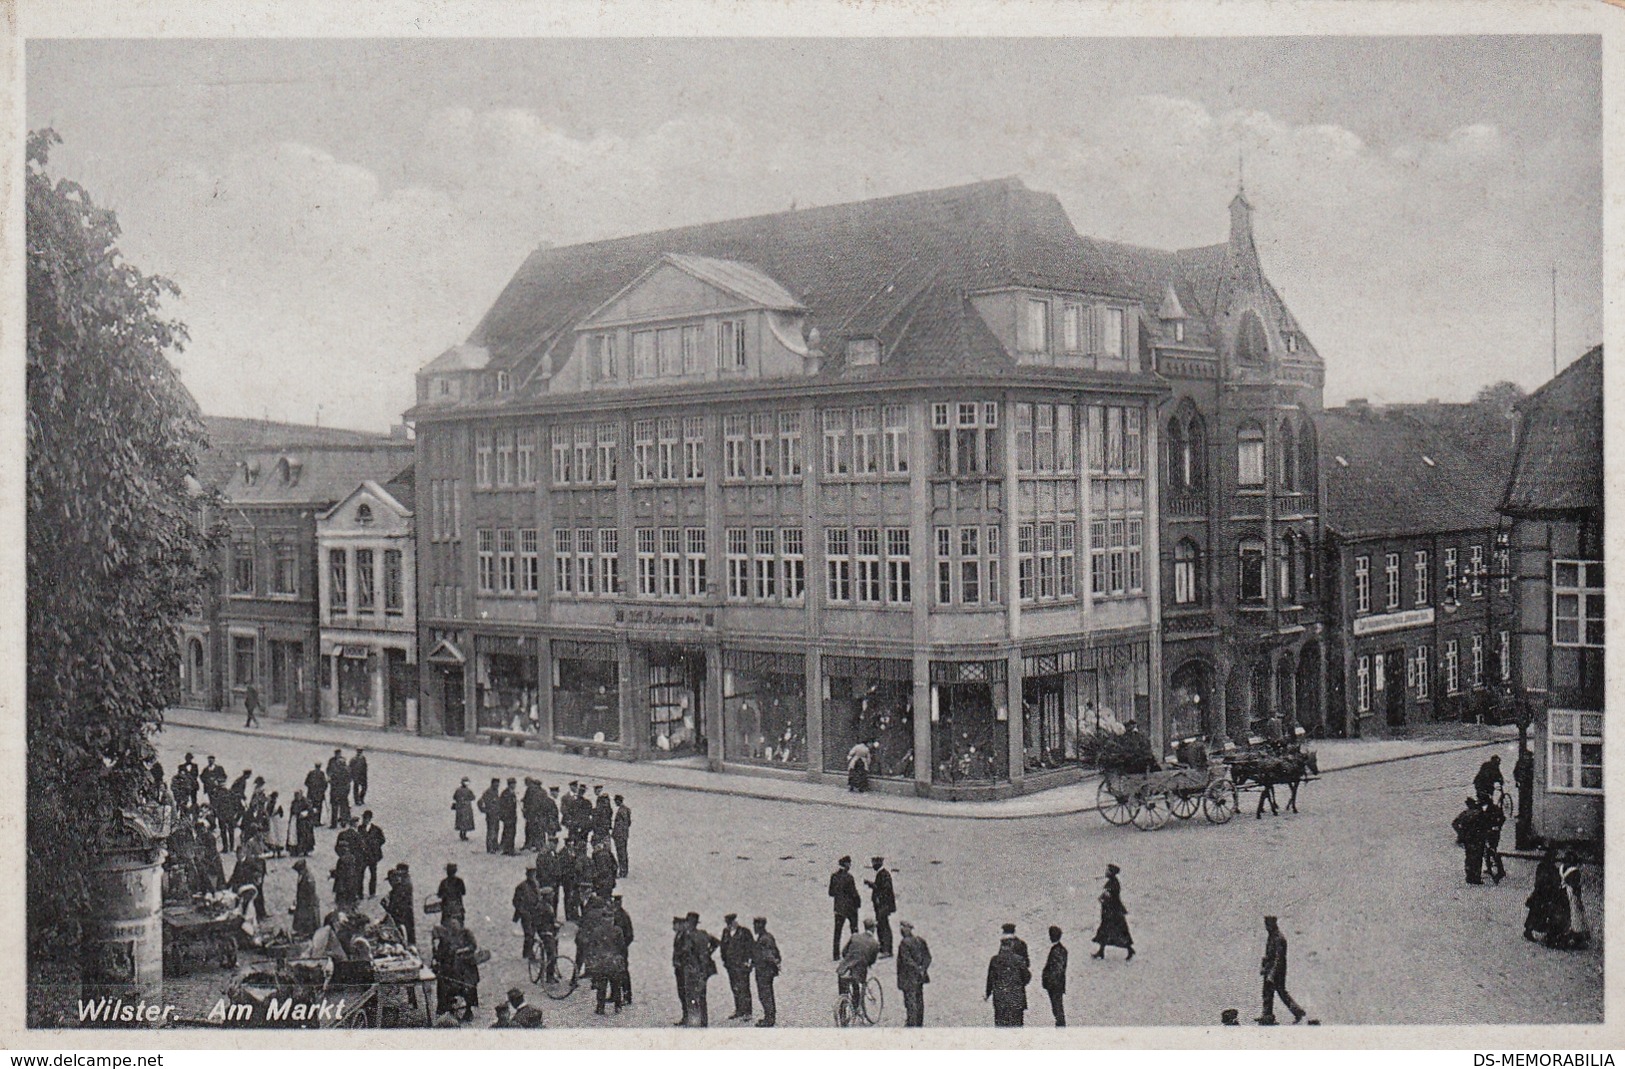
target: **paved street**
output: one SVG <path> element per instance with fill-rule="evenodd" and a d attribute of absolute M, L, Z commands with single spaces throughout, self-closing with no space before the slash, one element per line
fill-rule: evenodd
<path fill-rule="evenodd" d="M 993 821 L 958 820 L 602 782 L 627 794 L 635 812 L 631 878 L 620 884 L 638 929 L 631 955 L 637 1004 L 617 1018 L 595 1018 L 585 989 L 561 1004 L 536 996 L 552 1027 L 669 1026 L 678 1014 L 669 960 L 671 916 L 694 909 L 714 935 L 725 912 L 768 915 L 787 963 L 778 987 L 782 1026 L 826 1026 L 834 993 L 826 880 L 836 857 L 885 854 L 896 877 L 901 913 L 930 942 L 935 960 L 927 998 L 928 1024 L 988 1026 L 992 1011 L 981 999 L 985 969 L 1002 921 L 1015 921 L 1035 956 L 1028 1025 L 1049 1025 L 1047 1001 L 1035 981 L 1049 923 L 1063 925 L 1072 960 L 1067 1012 L 1073 1025 L 1197 1025 L 1214 1023 L 1226 1006 L 1256 1016 L 1263 913 L 1278 913 L 1291 943 L 1291 992 L 1326 1024 L 1549 1023 L 1601 1020 L 1602 978 L 1600 872 L 1588 870 L 1587 903 L 1598 938 L 1589 952 L 1553 952 L 1519 937 L 1533 863 L 1513 859 L 1503 886 L 1465 887 L 1449 823 L 1486 748 L 1338 771 L 1304 787 L 1300 814 L 1254 821 L 1249 807 L 1228 826 L 1174 822 L 1156 834 L 1107 826 L 1095 813 Z M 459 842 L 451 826 L 450 793 L 464 774 L 479 788 L 495 771 L 458 761 L 461 748 L 451 744 L 442 758 L 373 753 L 369 805 L 390 837 L 384 866 L 408 860 L 419 900 L 433 892 L 445 861 L 457 861 L 470 889 L 470 924 L 494 960 L 483 969 L 482 1001 L 488 1008 L 514 983 L 529 990 L 508 903 L 523 860 L 487 856 L 480 841 Z M 327 758 L 332 748 L 174 725 L 157 740 L 167 769 L 186 751 L 215 754 L 232 774 L 250 766 L 287 800 L 313 761 Z M 1118 863 L 1138 953 L 1132 963 L 1089 960 L 1101 875 L 1107 862 Z M 171 984 L 170 999 L 205 1009 L 223 972 Z M 268 891 L 273 916 L 286 916 L 294 886 L 287 859 L 272 863 Z M 317 855 L 324 907 L 329 903 L 333 832 L 322 830 Z M 902 1023 L 891 963 L 883 961 L 887 1024 Z M 732 1011 L 724 976 L 709 988 L 714 1026 Z"/>

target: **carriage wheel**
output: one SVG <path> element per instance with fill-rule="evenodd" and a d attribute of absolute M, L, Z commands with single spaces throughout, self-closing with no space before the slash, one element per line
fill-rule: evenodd
<path fill-rule="evenodd" d="M 1202 800 L 1202 794 L 1179 790 L 1170 793 L 1167 798 L 1170 811 L 1172 815 L 1182 820 L 1187 820 L 1193 817 L 1201 806 Z"/>
<path fill-rule="evenodd" d="M 1141 793 L 1138 807 L 1133 815 L 1133 822 L 1141 831 L 1150 831 L 1160 829 L 1169 819 L 1169 806 L 1167 792 L 1146 787 Z"/>
<path fill-rule="evenodd" d="M 1097 791 L 1097 803 L 1103 817 L 1108 823 L 1119 826 L 1128 824 L 1134 817 L 1139 807 L 1138 797 L 1112 789 L 1108 783 L 1103 781 Z"/>
<path fill-rule="evenodd" d="M 1236 813 L 1238 806 L 1236 788 L 1229 779 L 1220 779 L 1209 785 L 1202 801 L 1204 811 L 1207 821 L 1216 824 L 1226 824 Z"/>

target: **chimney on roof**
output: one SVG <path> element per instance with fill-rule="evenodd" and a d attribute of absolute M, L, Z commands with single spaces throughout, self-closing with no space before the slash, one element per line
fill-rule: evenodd
<path fill-rule="evenodd" d="M 403 423 L 391 425 L 389 436 L 392 441 L 398 441 L 403 442 L 409 440 L 408 429 L 407 425 Z"/>
<path fill-rule="evenodd" d="M 1361 411 L 1366 411 L 1370 409 L 1370 405 L 1367 398 L 1362 397 L 1358 398 L 1350 398 L 1346 403 L 1346 407 L 1352 410 Z"/>

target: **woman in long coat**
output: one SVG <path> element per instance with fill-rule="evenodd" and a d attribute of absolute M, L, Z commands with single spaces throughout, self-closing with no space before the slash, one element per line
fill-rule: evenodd
<path fill-rule="evenodd" d="M 292 925 L 292 934 L 299 938 L 310 937 L 321 925 L 321 912 L 315 880 L 310 874 L 305 860 L 300 859 L 292 866 L 298 875 Z"/>
<path fill-rule="evenodd" d="M 279 804 L 277 792 L 270 792 L 265 807 L 265 827 L 263 838 L 265 847 L 273 857 L 280 857 L 287 846 L 285 839 L 286 827 L 285 819 L 286 815 L 285 808 Z"/>
<path fill-rule="evenodd" d="M 1104 957 L 1105 946 L 1121 947 L 1127 950 L 1126 960 L 1130 960 L 1134 955 L 1133 941 L 1126 920 L 1127 911 L 1122 900 L 1120 883 L 1118 879 L 1119 867 L 1114 864 L 1108 864 L 1105 887 L 1100 897 L 1100 922 L 1092 941 L 1099 947 L 1093 957 L 1098 959 Z"/>
<path fill-rule="evenodd" d="M 1541 932 L 1548 946 L 1555 946 L 1568 929 L 1570 919 L 1568 900 L 1558 866 L 1555 851 L 1548 848 L 1536 868 L 1533 890 L 1526 900 L 1527 911 L 1523 937 L 1533 941 L 1535 932 Z"/>
<path fill-rule="evenodd" d="M 459 916 L 447 916 L 435 928 L 433 934 L 433 959 L 437 982 L 436 1004 L 437 1012 L 448 1012 L 459 997 L 464 1003 L 462 1019 L 466 1021 L 472 1019 L 474 1007 L 479 1006 L 478 987 L 480 981 L 477 940 L 463 925 Z"/>
<path fill-rule="evenodd" d="M 315 847 L 314 826 L 316 818 L 316 810 L 302 790 L 297 790 L 290 805 L 290 813 L 294 826 L 294 841 L 290 846 L 289 854 L 297 856 L 308 856 L 314 852 Z"/>
<path fill-rule="evenodd" d="M 455 828 L 458 832 L 460 839 L 466 841 L 469 833 L 476 828 L 473 807 L 476 797 L 469 787 L 469 780 L 465 777 L 458 788 L 454 791 L 452 808 L 455 812 Z"/>

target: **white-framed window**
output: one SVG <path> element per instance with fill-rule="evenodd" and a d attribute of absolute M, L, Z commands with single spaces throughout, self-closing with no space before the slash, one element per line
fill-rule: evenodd
<path fill-rule="evenodd" d="M 985 588 L 987 604 L 996 604 L 1001 600 L 1000 585 L 1001 568 L 1000 561 L 1001 531 L 999 525 L 988 525 L 985 530 L 985 537 L 983 543 L 986 575 Z"/>
<path fill-rule="evenodd" d="M 593 336 L 592 343 L 594 354 L 594 363 L 597 379 L 601 381 L 612 381 L 619 378 L 616 351 L 616 339 L 614 333 L 602 333 Z"/>
<path fill-rule="evenodd" d="M 910 528 L 886 528 L 885 539 L 887 586 L 887 600 L 893 604 L 910 604 L 912 600 L 911 572 Z"/>
<path fill-rule="evenodd" d="M 510 392 L 511 386 L 511 380 L 510 373 L 506 370 L 498 370 L 495 374 L 495 391 L 500 394 L 504 394 Z"/>
<path fill-rule="evenodd" d="M 1420 550 L 1413 553 L 1414 566 L 1415 605 L 1420 606 L 1427 606 L 1430 601 L 1431 560 L 1429 550 Z"/>
<path fill-rule="evenodd" d="M 481 593 L 494 593 L 496 584 L 495 543 L 495 533 L 493 529 L 480 528 L 476 533 L 478 568 L 478 585 Z"/>
<path fill-rule="evenodd" d="M 654 420 L 639 420 L 633 423 L 633 441 L 634 481 L 641 483 L 654 482 L 656 471 L 656 456 L 655 443 L 656 425 Z"/>
<path fill-rule="evenodd" d="M 1454 547 L 1446 547 L 1443 551 L 1443 587 L 1442 594 L 1447 599 L 1459 597 L 1459 591 L 1457 586 L 1458 572 L 1458 550 Z"/>
<path fill-rule="evenodd" d="M 538 593 L 540 585 L 539 562 L 539 542 L 537 529 L 520 529 L 519 534 L 519 585 L 521 594 L 534 595 Z"/>
<path fill-rule="evenodd" d="M 619 529 L 614 527 L 599 529 L 599 551 L 602 592 L 607 595 L 618 595 L 621 591 L 619 549 Z"/>
<path fill-rule="evenodd" d="M 827 409 L 822 414 L 823 444 L 823 471 L 826 476 L 843 476 L 852 473 L 850 436 L 851 414 L 849 409 Z"/>
<path fill-rule="evenodd" d="M 493 439 L 491 430 L 475 430 L 474 438 L 475 446 L 475 480 L 477 488 L 488 488 L 492 485 L 493 467 Z"/>
<path fill-rule="evenodd" d="M 656 531 L 652 528 L 635 528 L 634 533 L 638 588 L 639 596 L 651 597 L 658 595 L 658 571 L 656 547 Z"/>
<path fill-rule="evenodd" d="M 1401 592 L 1400 573 L 1400 557 L 1398 553 L 1386 553 L 1385 561 L 1386 608 L 1390 610 L 1397 609 L 1400 603 Z"/>
<path fill-rule="evenodd" d="M 678 417 L 662 417 L 657 422 L 658 465 L 657 474 L 661 482 L 672 482 L 680 480 L 681 422 Z"/>
<path fill-rule="evenodd" d="M 783 568 L 784 597 L 788 601 L 801 601 L 805 598 L 806 581 L 804 539 L 803 529 L 796 527 L 787 527 L 780 530 L 780 540 Z"/>
<path fill-rule="evenodd" d="M 1103 311 L 1103 327 L 1102 350 L 1104 356 L 1121 358 L 1125 351 L 1125 320 L 1123 308 L 1107 307 Z"/>
<path fill-rule="evenodd" d="M 1263 487 L 1265 467 L 1264 468 L 1265 445 L 1263 428 L 1255 422 L 1250 421 L 1243 424 L 1238 431 L 1238 484 L 1244 487 Z"/>
<path fill-rule="evenodd" d="M 883 599 L 882 573 L 879 528 L 861 527 L 855 531 L 856 550 L 855 559 L 855 590 L 856 600 L 861 603 L 880 603 Z"/>
<path fill-rule="evenodd" d="M 1418 647 L 1415 652 L 1416 674 L 1415 684 L 1418 700 L 1424 700 L 1430 698 L 1431 688 L 1431 647 L 1424 645 Z"/>
<path fill-rule="evenodd" d="M 618 447 L 619 437 L 617 424 L 610 422 L 598 423 L 597 432 L 597 476 L 600 483 L 614 484 L 618 478 Z"/>
<path fill-rule="evenodd" d="M 792 411 L 778 413 L 779 449 L 779 472 L 782 477 L 801 477 L 803 470 L 801 413 Z"/>
<path fill-rule="evenodd" d="M 678 528 L 660 528 L 660 542 L 661 594 L 667 597 L 682 597 L 682 530 Z"/>
<path fill-rule="evenodd" d="M 743 320 L 722 320 L 718 325 L 717 357 L 719 370 L 731 371 L 744 369 L 747 365 L 745 329 Z"/>
<path fill-rule="evenodd" d="M 1036 566 L 1035 558 L 1036 548 L 1036 525 L 1032 523 L 1023 523 L 1018 526 L 1018 596 L 1022 602 L 1034 601 L 1037 595 Z"/>
<path fill-rule="evenodd" d="M 497 530 L 498 560 L 498 593 L 505 595 L 511 595 L 517 592 L 518 587 L 516 547 L 516 531 L 510 527 Z"/>
<path fill-rule="evenodd" d="M 497 486 L 505 487 L 513 485 L 515 472 L 515 431 L 509 427 L 495 431 L 495 450 L 496 466 L 495 481 Z"/>
<path fill-rule="evenodd" d="M 887 405 L 883 410 L 884 438 L 884 470 L 888 475 L 905 474 L 909 471 L 910 459 L 910 445 L 907 407 L 901 405 Z"/>
<path fill-rule="evenodd" d="M 685 582 L 686 596 L 693 598 L 703 598 L 708 592 L 708 583 L 707 530 L 703 527 L 690 527 L 685 529 Z"/>
<path fill-rule="evenodd" d="M 1471 686 L 1476 689 L 1483 686 L 1485 679 L 1485 635 L 1474 634 L 1471 638 L 1470 652 L 1471 660 Z"/>
<path fill-rule="evenodd" d="M 572 481 L 572 432 L 569 426 L 553 426 L 550 433 L 552 469 L 552 485 L 569 485 Z"/>
<path fill-rule="evenodd" d="M 1510 682 L 1512 671 L 1512 660 L 1510 634 L 1509 630 L 1500 630 L 1498 636 L 1497 673 L 1500 682 Z"/>
<path fill-rule="evenodd" d="M 1064 304 L 1062 324 L 1063 346 L 1064 351 L 1074 353 L 1082 350 L 1082 306 L 1072 301 Z"/>
<path fill-rule="evenodd" d="M 1177 319 L 1173 321 L 1174 333 L 1174 342 L 1179 343 L 1184 342 L 1186 325 L 1184 319 Z"/>
<path fill-rule="evenodd" d="M 996 473 L 1000 463 L 997 432 L 998 406 L 995 402 L 959 402 L 951 405 L 933 404 L 934 473 L 939 476 L 968 477 Z M 950 414 L 954 418 L 950 428 L 948 421 Z"/>
<path fill-rule="evenodd" d="M 1053 522 L 1046 521 L 1037 523 L 1038 596 L 1040 600 L 1049 600 L 1054 598 L 1056 593 L 1055 526 Z"/>
<path fill-rule="evenodd" d="M 516 449 L 516 482 L 523 486 L 532 486 L 536 484 L 537 474 L 535 459 L 536 447 L 536 431 L 534 427 L 521 427 L 515 431 Z"/>
<path fill-rule="evenodd" d="M 743 480 L 749 477 L 749 460 L 748 439 L 749 417 L 743 414 L 728 414 L 723 417 L 724 477 L 728 480 Z"/>
<path fill-rule="evenodd" d="M 852 413 L 853 426 L 852 441 L 852 469 L 855 474 L 866 475 L 878 474 L 882 469 L 881 438 L 878 409 L 871 406 L 855 408 Z"/>
<path fill-rule="evenodd" d="M 595 595 L 598 591 L 596 529 L 584 528 L 576 530 L 576 543 L 575 547 L 577 559 L 578 591 L 584 595 Z"/>
<path fill-rule="evenodd" d="M 584 423 L 575 425 L 573 432 L 573 469 L 572 473 L 575 482 L 583 484 L 595 482 L 596 440 L 594 425 Z"/>
<path fill-rule="evenodd" d="M 1444 644 L 1442 661 L 1446 693 L 1452 695 L 1459 693 L 1460 683 L 1459 641 L 1455 639 L 1449 639 Z"/>
<path fill-rule="evenodd" d="M 1557 560 L 1552 562 L 1552 640 L 1554 645 L 1568 647 L 1603 648 L 1605 644 L 1604 567 L 1601 561 Z"/>
<path fill-rule="evenodd" d="M 778 593 L 777 529 L 773 528 L 757 528 L 752 531 L 752 541 L 754 550 L 753 569 L 753 589 L 755 598 L 764 601 L 777 599 Z"/>
<path fill-rule="evenodd" d="M 1370 557 L 1362 555 L 1354 557 L 1354 577 L 1355 611 L 1358 615 L 1370 612 Z"/>
<path fill-rule="evenodd" d="M 573 530 L 555 528 L 554 593 L 559 594 L 572 594 L 575 588 L 574 575 Z"/>
<path fill-rule="evenodd" d="M 1017 472 L 1024 474 L 1033 472 L 1035 465 L 1034 440 L 1034 407 L 1031 403 L 1019 402 L 1014 405 L 1016 468 Z"/>
<path fill-rule="evenodd" d="M 1494 566 L 1497 577 L 1498 591 L 1503 594 L 1508 593 L 1510 589 L 1510 555 L 1508 547 L 1498 545 L 1494 551 Z"/>
<path fill-rule="evenodd" d="M 682 374 L 687 375 L 702 373 L 701 348 L 702 328 L 698 325 L 687 325 L 681 328 L 681 356 Z"/>
<path fill-rule="evenodd" d="M 1076 523 L 1072 521 L 1062 521 L 1057 524 L 1057 596 L 1061 598 L 1070 598 L 1076 595 Z"/>
<path fill-rule="evenodd" d="M 952 528 L 945 526 L 939 526 L 934 529 L 935 558 L 936 570 L 936 602 L 940 605 L 947 605 L 953 602 L 952 574 L 953 570 L 952 549 Z"/>
<path fill-rule="evenodd" d="M 747 528 L 732 527 L 725 529 L 725 555 L 726 595 L 729 600 L 748 601 L 750 589 L 750 563 L 748 533 Z"/>
<path fill-rule="evenodd" d="M 1049 340 L 1049 301 L 1029 297 L 1026 303 L 1025 341 L 1024 350 L 1030 352 L 1048 352 L 1050 347 Z"/>
<path fill-rule="evenodd" d="M 1476 598 L 1482 597 L 1484 592 L 1483 584 L 1484 568 L 1484 547 L 1480 543 L 1469 547 L 1469 566 L 1470 570 L 1469 587 L 1469 593 L 1471 597 Z"/>
<path fill-rule="evenodd" d="M 1356 682 L 1357 711 L 1362 713 L 1369 712 L 1371 707 L 1371 660 L 1369 656 L 1360 656 L 1357 661 Z"/>
<path fill-rule="evenodd" d="M 329 603 L 330 613 L 336 615 L 349 614 L 349 570 L 347 552 L 342 549 L 331 549 L 328 554 L 329 562 Z"/>
<path fill-rule="evenodd" d="M 682 423 L 684 458 L 683 478 L 689 481 L 703 481 L 705 476 L 704 463 L 705 438 L 704 433 L 704 418 L 700 416 L 685 416 Z"/>
<path fill-rule="evenodd" d="M 1197 543 L 1188 537 L 1176 543 L 1174 554 L 1174 600 L 1176 605 L 1193 605 L 1198 603 L 1201 595 L 1201 551 Z"/>
<path fill-rule="evenodd" d="M 658 368 L 657 357 L 657 339 L 654 330 L 636 331 L 632 335 L 632 373 L 634 378 L 644 379 L 653 378 L 657 375 Z"/>
<path fill-rule="evenodd" d="M 775 414 L 770 412 L 759 412 L 750 414 L 750 457 L 752 478 L 759 480 L 773 480 L 777 474 L 777 448 L 775 440 Z"/>
<path fill-rule="evenodd" d="M 851 552 L 850 531 L 845 528 L 825 528 L 827 600 L 833 603 L 845 603 L 851 601 Z"/>
<path fill-rule="evenodd" d="M 981 604 L 982 592 L 981 528 L 974 526 L 964 526 L 959 529 L 960 555 L 960 593 L 963 604 Z"/>
<path fill-rule="evenodd" d="M 1603 715 L 1599 712 L 1557 710 L 1548 711 L 1548 766 L 1547 789 L 1552 792 L 1603 794 Z"/>

